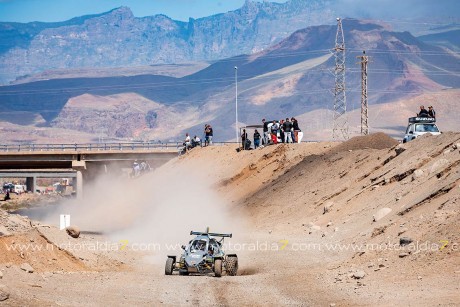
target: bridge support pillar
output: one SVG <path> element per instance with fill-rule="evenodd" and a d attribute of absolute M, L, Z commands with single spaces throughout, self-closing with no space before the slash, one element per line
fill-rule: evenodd
<path fill-rule="evenodd" d="M 83 199 L 83 178 L 82 173 L 81 171 L 77 171 L 76 184 L 75 186 L 76 190 L 76 198 L 79 199 Z"/>
<path fill-rule="evenodd" d="M 27 191 L 32 191 L 30 192 L 35 193 L 36 187 L 36 178 L 35 176 L 33 177 L 26 177 L 26 181 Z"/>

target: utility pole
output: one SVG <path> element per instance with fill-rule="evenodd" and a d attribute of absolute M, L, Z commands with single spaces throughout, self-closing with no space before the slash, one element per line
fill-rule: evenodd
<path fill-rule="evenodd" d="M 368 135 L 369 133 L 368 116 L 368 105 L 367 82 L 367 74 L 368 56 L 365 55 L 365 51 L 363 51 L 363 55 L 359 56 L 356 57 L 361 60 L 359 64 L 361 64 L 361 83 L 362 87 L 361 102 L 361 135 Z"/>
<path fill-rule="evenodd" d="M 346 140 L 350 137 L 348 133 L 349 129 L 348 121 L 346 113 L 346 104 L 345 81 L 345 44 L 342 26 L 342 22 L 340 18 L 336 18 L 338 24 L 337 28 L 335 46 L 334 50 L 335 62 L 335 83 L 334 96 L 335 98 L 334 103 L 333 126 L 333 139 L 342 139 Z"/>
<path fill-rule="evenodd" d="M 234 67 L 235 73 L 235 114 L 236 122 L 235 120 L 236 138 L 236 144 L 240 143 L 239 142 L 238 116 L 238 80 L 237 76 L 238 68 L 237 66 Z"/>

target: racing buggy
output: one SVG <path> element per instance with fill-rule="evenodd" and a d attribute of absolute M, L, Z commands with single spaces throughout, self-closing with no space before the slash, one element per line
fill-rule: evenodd
<path fill-rule="evenodd" d="M 238 265 L 238 259 L 236 254 L 225 254 L 223 248 L 224 238 L 231 238 L 232 234 L 209 233 L 209 231 L 201 232 L 191 231 L 189 235 L 195 235 L 196 237 L 190 241 L 187 246 L 182 245 L 183 252 L 178 261 L 177 260 L 176 256 L 168 255 L 165 267 L 165 275 L 172 275 L 174 271 L 178 271 L 180 275 L 189 275 L 190 273 L 203 274 L 213 273 L 217 277 L 221 277 L 224 270 L 227 275 L 233 276 L 237 275 Z"/>

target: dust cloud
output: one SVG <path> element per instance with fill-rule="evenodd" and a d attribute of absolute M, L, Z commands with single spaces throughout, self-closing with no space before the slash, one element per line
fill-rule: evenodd
<path fill-rule="evenodd" d="M 71 224 L 79 227 L 84 231 L 100 231 L 107 235 L 113 240 L 146 245 L 151 244 L 159 244 L 163 246 L 167 244 L 185 244 L 191 239 L 190 231 L 205 231 L 209 225 L 211 232 L 232 233 L 243 233 L 244 223 L 241 217 L 236 216 L 225 202 L 212 187 L 212 183 L 208 175 L 203 173 L 203 167 L 191 167 L 169 163 L 152 172 L 133 179 L 125 178 L 114 178 L 105 174 L 100 176 L 93 182 L 84 186 L 84 198 L 80 201 L 75 201 L 70 205 L 66 205 L 59 209 L 61 214 L 67 213 L 71 215 Z M 159 254 L 167 254 L 162 249 Z"/>

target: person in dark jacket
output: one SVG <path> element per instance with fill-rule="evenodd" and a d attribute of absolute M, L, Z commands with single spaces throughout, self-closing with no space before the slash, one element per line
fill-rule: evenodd
<path fill-rule="evenodd" d="M 10 194 L 9 190 L 7 190 L 5 196 L 4 197 L 4 201 L 10 200 L 11 198 L 10 199 Z"/>
<path fill-rule="evenodd" d="M 285 139 L 284 128 L 284 121 L 285 120 L 281 119 L 279 125 L 279 130 L 281 142 L 283 143 L 285 142 L 284 137 Z"/>
<path fill-rule="evenodd" d="M 285 143 L 291 143 L 293 142 L 292 135 L 292 131 L 293 125 L 289 118 L 286 118 L 286 120 L 283 124 L 284 136 L 285 139 L 284 140 Z"/>
<path fill-rule="evenodd" d="M 260 134 L 257 130 L 256 128 L 255 130 L 253 138 L 254 136 L 254 149 L 257 149 L 259 147 L 260 143 L 260 138 L 261 138 Z"/>
<path fill-rule="evenodd" d="M 436 118 L 436 113 L 432 106 L 429 106 L 428 109 L 428 113 L 429 117 L 434 118 Z"/>
<path fill-rule="evenodd" d="M 245 129 L 243 129 L 243 132 L 241 136 L 242 142 L 242 146 L 244 151 L 246 148 L 246 146 L 245 146 L 247 138 L 247 134 Z"/>
<path fill-rule="evenodd" d="M 268 123 L 268 121 L 267 123 L 265 119 L 266 118 L 262 119 L 263 127 L 263 134 L 262 145 L 267 145 L 269 141 Z"/>
<path fill-rule="evenodd" d="M 423 105 L 421 106 L 420 107 L 420 112 L 416 115 L 419 117 L 429 117 L 429 113 L 428 112 Z"/>
<path fill-rule="evenodd" d="M 293 128 L 292 131 L 292 138 L 294 143 L 297 143 L 298 137 L 298 132 L 300 132 L 301 131 L 299 127 L 298 122 L 293 116 L 291 119 L 291 120 Z"/>

